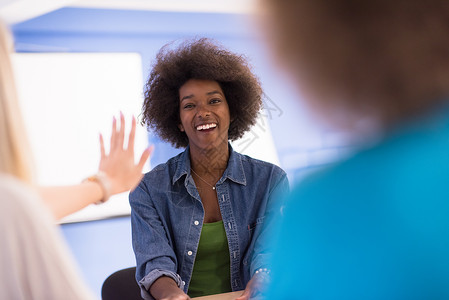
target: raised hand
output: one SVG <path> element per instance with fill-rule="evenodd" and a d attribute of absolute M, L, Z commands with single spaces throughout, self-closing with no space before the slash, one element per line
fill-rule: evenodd
<path fill-rule="evenodd" d="M 120 123 L 118 129 L 116 117 L 113 118 L 111 138 L 110 141 L 110 150 L 108 154 L 106 154 L 103 137 L 100 133 L 100 138 L 101 158 L 99 167 L 99 171 L 103 172 L 108 178 L 110 185 L 110 193 L 115 194 L 134 189 L 138 184 L 143 176 L 142 172 L 144 165 L 152 152 L 154 147 L 152 146 L 144 150 L 137 164 L 135 164 L 134 157 L 134 145 L 136 126 L 136 120 L 134 116 L 132 119 L 132 124 L 128 139 L 128 143 L 126 147 L 124 147 L 125 137 L 125 119 L 123 113 L 120 113 Z"/>

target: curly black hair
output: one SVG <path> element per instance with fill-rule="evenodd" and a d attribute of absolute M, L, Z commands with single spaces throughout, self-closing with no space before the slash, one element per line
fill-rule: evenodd
<path fill-rule="evenodd" d="M 252 73 L 249 64 L 244 56 L 235 54 L 216 44 L 211 40 L 206 38 L 183 41 L 176 49 L 170 49 L 173 43 L 163 46 L 157 55 L 147 82 L 145 86 L 142 124 L 153 130 L 160 138 L 171 143 L 175 148 L 188 147 L 188 138 L 185 132 L 180 131 L 178 127 L 180 123 L 179 98 L 179 89 L 186 82 L 191 79 L 213 80 L 219 84 L 223 91 L 229 106 L 231 121 L 228 133 L 229 140 L 235 140 L 239 138 L 255 124 L 257 116 L 262 105 L 262 96 L 263 92 L 258 78 Z"/>

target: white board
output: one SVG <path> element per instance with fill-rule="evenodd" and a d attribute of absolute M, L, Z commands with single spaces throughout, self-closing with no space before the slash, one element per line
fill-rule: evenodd
<path fill-rule="evenodd" d="M 136 116 L 141 112 L 143 81 L 141 55 L 133 53 L 20 53 L 13 56 L 17 84 L 22 111 L 36 164 L 38 181 L 43 185 L 66 185 L 75 184 L 97 171 L 100 157 L 98 134 L 103 133 L 108 148 L 113 115 L 118 117 L 121 110 L 127 118 L 127 129 L 130 129 L 131 114 Z M 64 219 L 63 222 L 83 221 L 130 214 L 127 192 L 113 197 L 106 204 L 98 206 L 92 205 Z M 138 125 L 136 136 L 136 157 L 146 148 L 148 143 L 146 130 Z"/>

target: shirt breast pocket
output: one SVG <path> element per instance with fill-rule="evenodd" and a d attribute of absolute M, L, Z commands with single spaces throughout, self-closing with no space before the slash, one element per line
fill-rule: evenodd
<path fill-rule="evenodd" d="M 248 226 L 247 227 L 250 238 L 252 238 L 254 233 L 256 229 L 262 226 L 263 226 L 263 221 L 264 223 L 265 216 L 263 216 L 256 219 L 255 222 L 248 224 Z"/>

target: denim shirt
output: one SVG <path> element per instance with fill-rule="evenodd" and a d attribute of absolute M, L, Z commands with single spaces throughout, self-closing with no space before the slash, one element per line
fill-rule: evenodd
<path fill-rule="evenodd" d="M 162 276 L 171 277 L 183 291 L 187 292 L 193 269 L 204 218 L 204 208 L 190 172 L 190 163 L 189 146 L 185 151 L 156 167 L 145 175 L 138 187 L 130 195 L 133 248 L 137 265 L 136 278 L 141 288 L 142 298 L 153 299 L 148 290 L 154 281 Z M 235 152 L 229 144 L 230 154 L 226 170 L 216 184 L 216 192 L 229 246 L 231 273 L 231 286 L 233 291 L 243 290 L 253 274 L 260 268 L 268 268 L 269 243 L 263 240 L 272 228 L 273 216 L 277 214 L 281 206 L 282 195 L 288 191 L 288 182 L 285 172 L 277 166 Z"/>

